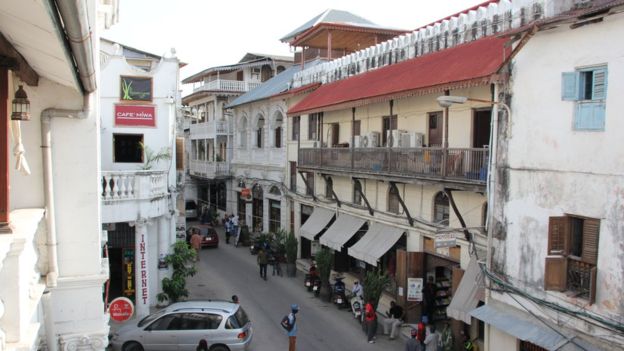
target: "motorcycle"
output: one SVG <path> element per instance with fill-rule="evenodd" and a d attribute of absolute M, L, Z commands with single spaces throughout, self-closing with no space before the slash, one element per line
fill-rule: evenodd
<path fill-rule="evenodd" d="M 312 285 L 312 290 L 314 293 L 315 297 L 317 297 L 320 295 L 321 289 L 321 281 L 320 277 L 314 275 Z"/>
<path fill-rule="evenodd" d="M 332 293 L 333 298 L 332 299 L 334 304 L 336 304 L 339 308 L 346 307 L 347 305 L 346 295 L 345 293 L 346 291 L 344 282 L 342 282 L 343 277 L 336 277 L 335 280 Z"/>
<path fill-rule="evenodd" d="M 352 312 L 354 316 L 354 318 L 360 321 L 360 323 L 363 319 L 363 307 L 364 307 L 362 298 L 361 297 L 356 295 L 357 296 L 352 296 L 350 301 Z"/>
<path fill-rule="evenodd" d="M 312 291 L 313 279 L 313 275 L 309 274 L 306 274 L 304 280 L 304 285 L 307 289 L 308 293 Z"/>

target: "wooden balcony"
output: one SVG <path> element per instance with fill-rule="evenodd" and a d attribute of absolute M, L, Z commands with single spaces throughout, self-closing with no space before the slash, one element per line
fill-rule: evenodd
<path fill-rule="evenodd" d="M 489 149 L 463 148 L 395 148 L 379 147 L 375 148 L 303 148 L 299 150 L 298 165 L 299 169 L 308 169 L 324 171 L 349 172 L 353 174 L 365 174 L 371 176 L 402 178 L 413 178 L 465 183 L 476 185 L 485 185 L 487 176 Z"/>

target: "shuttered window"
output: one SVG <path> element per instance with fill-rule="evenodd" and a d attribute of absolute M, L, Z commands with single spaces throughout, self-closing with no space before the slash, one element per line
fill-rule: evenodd
<path fill-rule="evenodd" d="M 561 95 L 563 101 L 575 101 L 574 126 L 574 130 L 589 130 L 602 131 L 605 127 L 605 117 L 607 89 L 607 68 L 604 66 L 600 67 L 581 69 L 574 72 L 566 72 L 562 73 Z"/>
<path fill-rule="evenodd" d="M 588 299 L 591 304 L 595 302 L 596 291 L 597 265 L 600 223 L 599 219 L 572 216 L 564 216 L 560 217 L 550 217 L 549 221 L 548 244 L 548 255 L 545 262 L 545 275 L 544 280 L 545 290 L 566 291 L 572 292 L 577 297 Z"/>
<path fill-rule="evenodd" d="M 184 156 L 185 152 L 184 147 L 184 138 L 176 138 L 176 169 L 179 170 L 184 170 Z"/>

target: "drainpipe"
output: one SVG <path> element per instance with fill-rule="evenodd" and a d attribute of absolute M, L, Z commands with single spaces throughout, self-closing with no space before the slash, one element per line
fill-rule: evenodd
<path fill-rule="evenodd" d="M 85 119 L 89 115 L 90 109 L 90 97 L 95 94 L 84 95 L 83 110 L 49 109 L 44 110 L 41 115 L 41 142 L 44 184 L 45 206 L 46 209 L 45 216 L 47 227 L 47 238 L 49 269 L 47 277 L 47 283 L 48 287 L 56 287 L 58 275 L 57 242 L 56 231 L 54 198 L 52 161 L 51 138 L 51 121 L 53 117 L 60 117 L 74 119 Z"/>

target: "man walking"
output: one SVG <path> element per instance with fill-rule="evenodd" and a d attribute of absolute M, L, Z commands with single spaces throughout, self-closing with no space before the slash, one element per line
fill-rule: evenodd
<path fill-rule="evenodd" d="M 190 241 L 192 248 L 195 250 L 196 254 L 196 261 L 199 261 L 200 258 L 199 255 L 201 244 L 202 239 L 199 233 L 199 229 L 194 228 L 190 230 L 194 231 L 193 232 Z"/>
<path fill-rule="evenodd" d="M 260 276 L 265 280 L 267 280 L 267 275 L 266 277 L 267 272 L 267 268 L 268 260 L 267 255 L 264 249 L 261 248 L 257 256 L 257 261 L 260 267 Z"/>
<path fill-rule="evenodd" d="M 289 328 L 287 333 L 289 340 L 289 351 L 296 351 L 296 338 L 297 332 L 296 315 L 299 310 L 298 304 L 291 304 L 291 312 L 288 316 L 288 320 Z"/>
<path fill-rule="evenodd" d="M 375 343 L 374 339 L 375 337 L 377 326 L 377 319 L 376 312 L 373 306 L 373 300 L 369 298 L 369 300 L 365 307 L 365 320 L 367 331 L 367 339 L 370 344 Z"/>
<path fill-rule="evenodd" d="M 421 343 L 416 339 L 417 335 L 417 329 L 411 329 L 411 337 L 406 343 L 405 347 L 405 351 L 423 351 L 423 349 Z"/>

